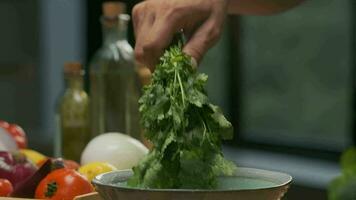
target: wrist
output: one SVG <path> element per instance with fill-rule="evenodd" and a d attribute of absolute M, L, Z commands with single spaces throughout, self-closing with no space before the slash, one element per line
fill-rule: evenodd
<path fill-rule="evenodd" d="M 215 13 L 219 13 L 225 15 L 227 14 L 228 8 L 230 1 L 231 0 L 211 0 L 210 2 L 211 10 L 215 11 Z"/>

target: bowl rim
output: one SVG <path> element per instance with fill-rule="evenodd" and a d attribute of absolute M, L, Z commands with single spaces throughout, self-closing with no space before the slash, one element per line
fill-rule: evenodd
<path fill-rule="evenodd" d="M 292 176 L 286 173 L 280 172 L 261 169 L 253 168 L 242 167 L 238 167 L 237 170 L 237 174 L 239 170 L 241 170 L 252 171 L 262 173 L 267 173 L 281 176 L 285 176 L 285 180 L 281 183 L 268 187 L 255 188 L 247 189 L 192 189 L 162 189 L 148 188 L 128 187 L 110 184 L 108 184 L 100 182 L 100 180 L 102 176 L 107 176 L 108 174 L 129 173 L 133 171 L 131 169 L 119 170 L 112 171 L 97 175 L 92 181 L 93 185 L 96 186 L 101 186 L 119 189 L 125 191 L 130 191 L 153 192 L 183 192 L 187 193 L 196 192 L 234 192 L 253 191 L 257 191 L 275 189 L 283 187 L 288 186 L 290 185 L 293 179 Z"/>

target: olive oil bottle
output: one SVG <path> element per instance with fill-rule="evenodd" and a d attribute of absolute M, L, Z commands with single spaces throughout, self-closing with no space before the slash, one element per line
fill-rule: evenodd
<path fill-rule="evenodd" d="M 90 64 L 90 93 L 91 97 L 92 129 L 92 137 L 107 132 L 120 132 L 126 134 L 141 140 L 141 131 L 139 123 L 138 103 L 140 87 L 137 75 L 136 67 L 134 59 L 133 50 L 127 40 L 127 26 L 131 17 L 125 13 L 125 4 L 118 2 L 105 2 L 103 5 L 103 15 L 101 19 L 103 35 L 103 45 L 95 54 Z"/>
<path fill-rule="evenodd" d="M 61 153 L 64 158 L 79 161 L 82 152 L 90 138 L 90 110 L 89 99 L 88 94 L 84 91 L 83 84 L 83 78 L 84 72 L 80 63 L 73 62 L 64 64 L 64 74 L 66 81 L 66 89 L 62 98 L 61 99 L 59 107 L 59 119 L 61 146 Z"/>

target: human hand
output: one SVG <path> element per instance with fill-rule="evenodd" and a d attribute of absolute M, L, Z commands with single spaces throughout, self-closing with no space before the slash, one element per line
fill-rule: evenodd
<path fill-rule="evenodd" d="M 190 56 L 197 62 L 201 60 L 206 51 L 216 43 L 220 37 L 227 9 L 228 0 L 147 0 L 135 6 L 133 10 L 133 21 L 136 39 L 135 52 L 136 59 L 141 63 L 153 70 L 164 50 L 168 47 L 176 33 L 183 29 L 188 41 L 184 47 L 183 51 Z"/>

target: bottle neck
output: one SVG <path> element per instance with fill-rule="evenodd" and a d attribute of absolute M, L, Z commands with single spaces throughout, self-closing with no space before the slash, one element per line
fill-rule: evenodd
<path fill-rule="evenodd" d="M 103 42 L 105 46 L 116 42 L 122 40 L 126 40 L 127 38 L 127 23 L 122 21 L 120 18 L 116 19 L 115 20 L 102 18 L 101 23 L 102 23 L 103 41 Z"/>
<path fill-rule="evenodd" d="M 67 89 L 78 90 L 83 90 L 83 78 L 80 76 L 69 76 L 71 77 L 66 77 L 67 83 Z"/>

